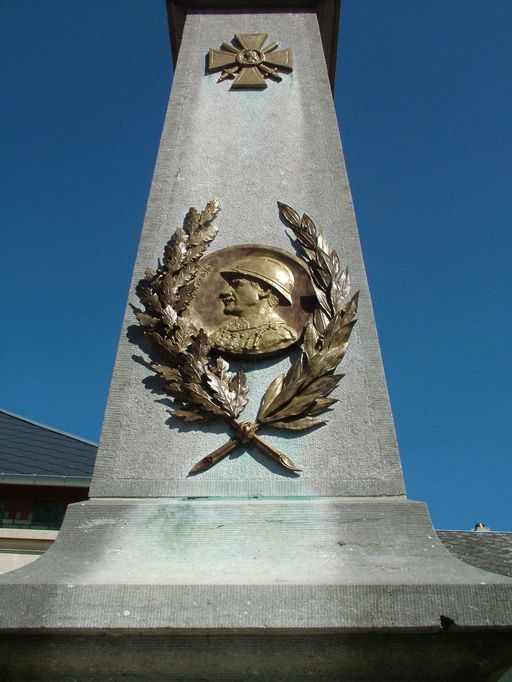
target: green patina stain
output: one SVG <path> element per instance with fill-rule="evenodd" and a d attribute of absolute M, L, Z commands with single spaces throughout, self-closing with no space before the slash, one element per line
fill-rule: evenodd
<path fill-rule="evenodd" d="M 192 531 L 197 527 L 196 515 L 193 505 L 178 505 L 171 507 L 165 505 L 161 505 L 155 509 L 151 515 L 144 521 L 144 525 L 158 546 L 164 550 L 176 549 L 183 544 L 184 539 L 191 536 Z"/>

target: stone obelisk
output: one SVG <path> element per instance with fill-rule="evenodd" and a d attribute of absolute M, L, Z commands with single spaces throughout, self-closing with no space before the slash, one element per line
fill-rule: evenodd
<path fill-rule="evenodd" d="M 179 0 L 168 2 L 175 53 L 179 54 L 117 357 L 89 502 L 70 506 L 57 543 L 43 558 L 0 579 L 1 658 L 11 679 L 137 680 L 344 679 L 483 679 L 511 663 L 512 581 L 463 564 L 442 547 L 433 532 L 425 505 L 406 500 L 377 336 L 333 104 L 329 72 L 335 53 L 339 2 L 226 1 L 213 4 Z M 214 197 L 220 198 L 219 229 L 212 251 L 242 244 L 291 251 L 290 238 L 277 210 L 278 201 L 309 215 L 349 270 L 353 289 L 360 291 L 358 318 L 343 365 L 344 377 L 333 395 L 339 399 L 324 426 L 296 434 L 262 429 L 262 439 L 302 468 L 300 475 L 279 466 L 251 444 L 241 444 L 217 465 L 191 477 L 188 472 L 199 459 L 223 445 L 230 435 L 225 424 L 183 423 L 169 416 L 168 398 L 149 380 L 149 349 L 142 342 L 133 309 L 141 307 L 135 290 L 147 267 L 155 267 L 164 247 L 192 206 L 202 209 Z M 261 397 L 275 377 L 290 368 L 293 351 L 256 362 L 246 359 L 237 364 L 247 373 L 248 403 L 243 417 L 254 421 Z M 213 73 L 207 69 L 211 50 L 236 55 Z M 280 69 L 276 50 L 293 56 L 293 69 Z M 265 36 L 259 42 L 243 44 L 243 36 Z"/>

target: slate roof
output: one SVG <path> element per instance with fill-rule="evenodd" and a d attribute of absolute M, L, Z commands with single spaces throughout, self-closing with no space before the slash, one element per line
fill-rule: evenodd
<path fill-rule="evenodd" d="M 438 536 L 447 549 L 456 556 L 467 563 L 490 572 L 512 577 L 512 533 L 504 532 L 448 531 L 436 531 Z"/>
<path fill-rule="evenodd" d="M 82 477 L 91 478 L 97 451 L 97 445 L 91 442 L 31 421 L 9 412 L 0 409 L 0 474 L 19 475 L 54 476 Z"/>

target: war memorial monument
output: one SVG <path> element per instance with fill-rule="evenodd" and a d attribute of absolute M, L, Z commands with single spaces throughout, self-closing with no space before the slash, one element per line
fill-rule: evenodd
<path fill-rule="evenodd" d="M 423 680 L 495 680 L 512 665 L 512 580 L 462 563 L 441 544 L 433 530 L 425 504 L 406 498 L 381 358 L 331 93 L 337 46 L 339 0 L 169 0 L 168 6 L 175 73 L 116 361 L 89 501 L 70 506 L 57 542 L 41 559 L 0 579 L 0 657 L 4 680 Z"/>

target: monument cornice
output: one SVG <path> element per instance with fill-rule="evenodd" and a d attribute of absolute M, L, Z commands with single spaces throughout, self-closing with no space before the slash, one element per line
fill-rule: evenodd
<path fill-rule="evenodd" d="M 237 12 L 250 11 L 251 13 L 275 11 L 298 11 L 302 12 L 307 11 L 316 12 L 332 91 L 334 91 L 339 25 L 341 0 L 194 0 L 166 0 L 173 62 L 176 66 L 186 17 L 188 13 L 203 12 L 213 13 L 218 12 Z"/>

